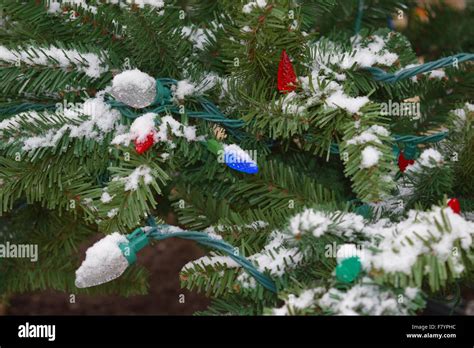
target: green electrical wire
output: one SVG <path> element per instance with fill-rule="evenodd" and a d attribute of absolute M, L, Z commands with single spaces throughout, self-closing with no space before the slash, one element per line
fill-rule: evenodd
<path fill-rule="evenodd" d="M 18 104 L 0 108 L 0 115 L 14 115 L 22 112 L 29 111 L 39 111 L 48 110 L 56 107 L 56 104 L 45 104 L 25 103 L 21 103 L 23 104 Z"/>
<path fill-rule="evenodd" d="M 151 228 L 151 229 L 145 232 L 150 237 L 158 241 L 170 238 L 180 238 L 194 241 L 198 243 L 219 251 L 223 252 L 240 265 L 266 289 L 277 294 L 277 289 L 275 284 L 271 278 L 261 272 L 246 258 L 235 252 L 235 247 L 220 239 L 210 237 L 208 234 L 201 232 L 191 231 L 175 232 L 170 230 L 172 226 L 163 224 L 158 226 L 152 217 L 147 220 Z"/>
<path fill-rule="evenodd" d="M 409 144 L 407 143 L 417 144 L 421 144 L 438 142 L 442 140 L 447 137 L 448 133 L 449 132 L 442 132 L 431 135 L 424 136 L 404 135 L 396 135 L 394 138 L 395 142 L 399 142 Z"/>
<path fill-rule="evenodd" d="M 392 84 L 402 80 L 417 76 L 417 75 L 437 69 L 449 66 L 457 67 L 457 64 L 468 61 L 474 60 L 474 54 L 470 53 L 460 53 L 455 55 L 443 58 L 417 66 L 409 68 L 406 68 L 394 73 L 388 73 L 383 70 L 379 68 L 374 67 L 366 68 L 367 71 L 370 72 L 375 80 Z"/>
<path fill-rule="evenodd" d="M 355 35 L 358 35 L 360 31 L 362 22 L 364 6 L 364 0 L 359 0 L 358 5 L 358 10 L 356 19 L 355 24 Z"/>

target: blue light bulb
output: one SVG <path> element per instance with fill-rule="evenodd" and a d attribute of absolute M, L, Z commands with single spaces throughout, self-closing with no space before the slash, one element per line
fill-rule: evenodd
<path fill-rule="evenodd" d="M 250 174 L 254 174 L 258 173 L 258 167 L 256 163 L 242 150 L 241 151 L 246 154 L 244 157 L 242 153 L 239 154 L 226 147 L 224 154 L 224 160 L 226 165 L 230 168 L 243 173 Z"/>

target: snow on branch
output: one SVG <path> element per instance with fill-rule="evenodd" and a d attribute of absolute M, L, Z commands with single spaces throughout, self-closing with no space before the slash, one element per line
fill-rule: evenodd
<path fill-rule="evenodd" d="M 356 233 L 364 238 L 359 241 L 363 247 L 361 260 L 364 267 L 367 271 L 375 270 L 390 273 L 400 272 L 408 275 L 412 274 L 412 270 L 419 258 L 425 255 L 433 255 L 441 262 L 449 262 L 452 266 L 452 272 L 457 275 L 465 271 L 461 254 L 461 250 L 467 251 L 471 249 L 474 235 L 474 223 L 453 212 L 450 208 L 433 207 L 431 211 L 425 211 L 410 210 L 406 219 L 398 222 L 392 222 L 387 219 L 382 219 L 374 223 L 367 222 L 360 217 L 352 213 L 332 212 L 333 215 L 312 209 L 307 209 L 291 219 L 286 233 L 294 238 L 302 234 L 310 234 L 317 238 L 327 233 L 339 236 L 351 237 Z M 427 267 L 422 274 L 427 274 L 431 271 Z"/>
<path fill-rule="evenodd" d="M 361 215 L 350 213 L 342 213 L 337 211 L 330 213 L 309 209 L 305 209 L 304 211 L 296 215 L 292 218 L 290 220 L 288 229 L 292 235 L 299 236 L 305 233 L 309 233 L 316 237 L 320 237 L 324 234 L 329 232 L 349 238 L 352 238 L 354 234 L 360 231 L 364 228 L 364 221 Z"/>
<path fill-rule="evenodd" d="M 244 13 L 248 14 L 252 12 L 254 10 L 252 9 L 258 8 L 262 9 L 266 7 L 267 5 L 267 1 L 265 0 L 257 0 L 255 1 L 251 1 L 244 5 L 242 11 Z"/>
<path fill-rule="evenodd" d="M 303 257 L 298 248 L 289 248 L 284 245 L 286 236 L 279 232 L 274 232 L 270 235 L 268 243 L 261 252 L 249 256 L 248 260 L 252 262 L 260 272 L 268 272 L 274 276 L 282 276 L 286 271 L 295 267 L 302 261 Z M 237 268 L 241 266 L 228 256 L 215 255 L 210 256 L 206 256 L 194 261 L 190 262 L 183 267 L 182 271 L 187 271 L 191 270 L 197 265 L 204 267 L 209 266 L 214 267 L 219 265 L 228 268 Z M 246 273 L 241 273 L 237 279 L 246 287 L 254 287 L 256 283 L 254 278 L 252 278 Z"/>
<path fill-rule="evenodd" d="M 341 83 L 346 80 L 345 70 L 353 68 L 364 68 L 376 65 L 391 66 L 398 60 L 398 55 L 387 50 L 386 46 L 388 38 L 375 35 L 368 39 L 352 38 L 353 46 L 349 49 L 340 44 L 326 40 L 321 40 L 309 47 L 313 60 L 309 66 L 311 70 L 308 76 L 299 76 L 298 80 L 303 92 L 298 95 L 292 94 L 283 96 L 282 108 L 283 112 L 299 115 L 305 112 L 307 108 L 317 103 L 323 103 L 327 108 L 334 109 L 340 108 L 351 114 L 360 114 L 363 107 L 370 102 L 368 96 L 351 96 L 346 94 Z M 298 100 L 308 98 L 304 101 L 298 101 Z"/>
<path fill-rule="evenodd" d="M 383 219 L 372 225 L 367 225 L 363 232 L 370 238 L 377 251 L 367 251 L 361 261 L 366 269 L 382 270 L 387 273 L 401 272 L 410 275 L 418 258 L 424 255 L 434 255 L 441 262 L 449 262 L 453 265 L 452 272 L 458 275 L 464 271 L 464 267 L 461 255 L 461 249 L 467 251 L 472 248 L 472 240 L 474 233 L 474 223 L 466 220 L 461 216 L 455 213 L 449 208 L 434 207 L 431 211 L 426 212 L 413 210 L 409 211 L 406 219 L 397 223 L 393 223 Z M 423 269 L 423 274 L 429 274 L 430 268 Z"/>
<path fill-rule="evenodd" d="M 326 289 L 321 287 L 303 290 L 299 295 L 292 294 L 288 294 L 284 305 L 279 308 L 272 308 L 269 314 L 276 315 L 297 315 L 305 312 L 314 313 L 320 313 L 321 310 L 326 313 L 333 315 L 406 315 L 410 314 L 419 298 L 420 291 L 415 288 L 407 288 L 403 294 L 397 294 L 390 290 L 384 290 L 378 284 L 373 284 L 371 278 L 364 278 L 362 284 L 357 284 L 346 291 L 335 288 Z M 403 296 L 403 301 L 399 301 L 400 295 Z"/>
<path fill-rule="evenodd" d="M 387 139 L 390 134 L 388 130 L 385 127 L 377 125 L 372 125 L 372 126 L 356 135 L 351 139 L 347 141 L 347 146 L 357 146 L 361 147 L 360 152 L 360 169 L 367 169 L 377 165 L 384 155 L 379 147 L 383 146 L 383 142 L 381 141 L 380 137 Z"/>
<path fill-rule="evenodd" d="M 24 48 L 11 49 L 4 46 L 0 46 L 0 60 L 8 63 L 15 64 L 23 63 L 29 65 L 38 65 L 52 67 L 58 67 L 65 70 L 74 68 L 92 78 L 98 78 L 109 69 L 105 62 L 107 55 L 105 52 L 95 53 L 82 53 L 74 49 L 68 49 L 51 46 L 47 47 L 35 47 L 31 46 Z"/>
<path fill-rule="evenodd" d="M 393 292 L 389 290 L 382 290 L 380 286 L 375 284 L 370 284 L 371 278 L 365 278 L 362 284 L 357 284 L 347 291 L 343 291 L 335 288 L 330 289 L 319 299 L 316 302 L 319 307 L 327 312 L 337 315 L 406 315 L 410 314 L 410 310 L 413 305 L 412 304 L 419 292 L 416 288 L 407 288 L 405 292 L 404 300 L 400 302 L 397 295 Z"/>
<path fill-rule="evenodd" d="M 97 2 L 99 6 L 105 4 L 119 5 L 122 8 L 129 8 L 134 5 L 142 9 L 148 6 L 155 10 L 162 10 L 165 5 L 165 0 L 108 0 L 106 1 Z M 77 6 L 81 8 L 94 14 L 96 14 L 98 9 L 97 6 L 88 5 L 86 0 L 49 0 L 48 13 L 56 14 L 61 13 L 61 7 L 66 5 L 73 6 Z"/>
<path fill-rule="evenodd" d="M 442 166 L 444 162 L 442 154 L 436 150 L 431 148 L 423 151 L 420 156 L 413 165 L 409 166 L 406 170 L 407 173 L 414 172 L 419 172 L 427 168 L 431 168 L 438 167 Z"/>
<path fill-rule="evenodd" d="M 308 313 L 324 313 L 332 315 L 406 315 L 413 314 L 416 308 L 423 304 L 420 290 L 416 288 L 408 287 L 402 292 L 395 293 L 394 291 L 385 289 L 376 284 L 369 278 L 365 277 L 360 284 L 357 284 L 347 290 L 343 290 L 336 288 L 331 288 L 327 289 L 324 287 L 310 288 L 302 291 L 298 295 L 291 293 L 285 296 L 285 303 L 282 307 L 276 308 L 271 308 L 267 313 L 273 315 L 298 315 Z"/>
<path fill-rule="evenodd" d="M 157 114 L 151 113 L 147 113 L 135 119 L 128 131 L 125 130 L 116 135 L 111 144 L 128 146 L 130 142 L 136 139 L 141 140 L 145 139 L 150 133 L 154 133 L 154 142 L 165 142 L 173 146 L 172 136 L 183 138 L 190 142 L 203 140 L 202 136 L 196 136 L 196 126 L 187 126 L 182 124 L 171 116 L 165 116 L 160 119 L 157 119 Z M 155 122 L 159 122 L 159 126 L 155 127 Z"/>
<path fill-rule="evenodd" d="M 100 97 L 87 99 L 84 103 L 77 104 L 73 104 L 71 108 L 64 108 L 61 104 L 56 113 L 47 113 L 27 112 L 21 113 L 0 123 L 0 136 L 5 131 L 11 131 L 16 129 L 20 129 L 22 124 L 26 122 L 30 124 L 38 123 L 48 127 L 46 133 L 39 135 L 27 136 L 19 140 L 23 143 L 23 150 L 28 151 L 48 147 L 55 147 L 66 133 L 71 138 L 83 138 L 99 141 L 103 140 L 104 135 L 114 130 L 120 118 L 120 112 L 112 108 Z M 54 126 L 59 123 L 63 125 L 58 129 Z M 17 139 L 11 138 L 10 142 Z"/>

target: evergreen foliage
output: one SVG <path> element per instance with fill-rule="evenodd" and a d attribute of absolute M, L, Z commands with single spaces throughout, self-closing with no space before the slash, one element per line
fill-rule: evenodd
<path fill-rule="evenodd" d="M 69 292 L 114 293 L 127 296 L 147 292 L 146 270 L 134 265 L 117 281 L 84 290 L 74 288 L 74 273 L 80 262 L 78 248 L 96 236 L 117 231 L 126 234 L 145 223 L 150 215 L 163 220 L 171 212 L 182 229 L 214 231 L 274 279 L 279 293 L 270 293 L 217 253 L 186 265 L 179 276 L 183 287 L 212 296 L 213 304 L 201 314 L 348 314 L 344 301 L 358 314 L 419 314 L 430 295 L 449 294 L 460 283 L 472 285 L 474 260 L 472 212 L 474 208 L 474 105 L 474 64 L 468 62 L 444 69 L 445 75 L 425 74 L 393 84 L 375 81 L 367 67 L 377 67 L 392 73 L 418 62 L 417 57 L 424 54 L 427 62 L 461 52 L 474 52 L 472 29 L 474 6 L 470 3 L 462 14 L 449 10 L 435 12 L 426 24 L 416 19 L 413 0 L 365 1 L 364 13 L 358 13 L 359 1 L 312 0 L 224 1 L 166 0 L 162 6 L 90 1 L 79 4 L 64 0 L 58 8 L 49 1 L 0 1 L 0 241 L 39 245 L 39 260 L 0 259 L 0 291 L 4 296 L 36 290 L 55 289 Z M 144 110 L 156 113 L 157 128 L 170 116 L 186 127 L 195 127 L 196 135 L 257 152 L 258 174 L 248 175 L 233 171 L 219 162 L 201 141 L 175 134 L 172 123 L 162 129 L 170 135 L 140 156 L 130 144 L 117 143 L 114 139 L 124 133 L 143 112 L 114 101 L 110 91 L 114 76 L 135 68 L 167 83 L 172 98 Z M 394 253 L 402 253 L 408 245 L 421 245 L 426 253 L 406 254 L 414 259 L 407 273 L 377 262 L 377 253 L 383 253 L 390 228 L 410 222 L 424 224 L 427 235 L 405 235 L 393 243 Z M 354 284 L 337 281 L 334 271 L 339 260 L 327 250 L 328 246 L 357 245 L 370 255 Z M 298 79 L 294 93 L 280 93 L 277 88 L 278 66 L 283 49 L 289 54 Z M 389 101 L 393 104 L 408 103 L 419 106 L 419 117 L 404 117 L 380 112 Z M 415 18 L 405 33 L 387 29 L 387 19 L 399 13 Z M 423 137 L 447 131 L 445 139 L 437 143 L 396 141 L 397 134 Z M 413 154 L 416 163 L 403 173 L 396 164 L 401 151 Z M 446 198 L 458 197 L 464 215 L 458 216 L 446 207 Z M 179 98 L 176 89 L 183 80 L 192 84 L 195 93 Z M 356 302 L 362 293 L 372 298 L 378 310 Z M 73 107 L 89 102 L 95 110 L 72 112 Z M 422 154 L 431 148 L 443 158 L 439 161 Z M 361 31 L 354 32 L 359 15 Z M 413 209 L 424 216 L 418 220 L 413 214 Z M 135 176 L 135 187 L 128 187 Z"/>

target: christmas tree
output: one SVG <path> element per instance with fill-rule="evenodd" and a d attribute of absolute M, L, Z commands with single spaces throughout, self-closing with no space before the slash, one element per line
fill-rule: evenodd
<path fill-rule="evenodd" d="M 367 1 L 297 0 L 216 1 L 209 0 L 63 1 L 2 1 L 0 7 L 0 201 L 1 245 L 38 245 L 38 262 L 24 257 L 0 258 L 0 292 L 5 299 L 17 293 L 48 289 L 77 293 L 134 295 L 146 293 L 148 273 L 134 261 L 139 250 L 169 237 L 196 240 L 209 254 L 186 264 L 179 275 L 183 287 L 207 294 L 213 301 L 204 314 L 262 315 L 419 314 L 432 299 L 447 298 L 472 283 L 474 272 L 474 103 L 474 46 L 472 31 L 474 5 L 450 1 L 429 4 L 408 0 Z M 100 234 L 102 239 L 89 248 L 84 259 L 77 248 Z M 459 31 L 446 23 L 457 23 Z"/>

